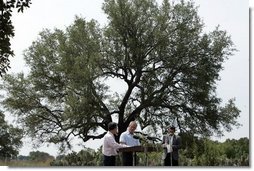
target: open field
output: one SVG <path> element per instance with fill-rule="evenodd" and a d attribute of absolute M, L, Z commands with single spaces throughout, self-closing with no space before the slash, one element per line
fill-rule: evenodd
<path fill-rule="evenodd" d="M 50 162 L 53 160 L 41 161 L 24 161 L 16 160 L 12 160 L 10 161 L 0 161 L 0 166 L 18 167 L 48 167 L 50 166 Z"/>

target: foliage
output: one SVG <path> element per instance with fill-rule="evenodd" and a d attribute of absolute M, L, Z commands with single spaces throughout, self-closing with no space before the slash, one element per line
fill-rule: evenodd
<path fill-rule="evenodd" d="M 180 149 L 179 154 L 179 166 L 217 166 L 250 166 L 249 159 L 249 138 L 242 138 L 238 140 L 232 139 L 233 140 L 228 139 L 224 142 L 219 142 L 210 140 L 206 138 L 202 138 L 192 137 L 194 141 L 190 143 L 186 143 L 187 145 Z M 69 154 L 63 154 L 56 157 L 56 159 L 46 153 L 40 152 L 31 152 L 29 156 L 19 156 L 17 159 L 19 160 L 4 161 L 0 161 L 0 165 L 17 166 L 33 166 L 31 167 L 40 166 L 102 166 L 103 161 L 102 148 L 101 148 L 96 151 L 89 148 L 85 148 L 78 152 L 73 152 Z M 159 144 L 155 144 L 158 150 L 155 152 L 151 152 L 147 153 L 147 157 L 144 153 L 137 152 L 137 166 L 163 166 L 162 157 L 162 149 Z M 117 166 L 122 166 L 121 152 L 117 157 Z M 39 154 L 48 156 L 47 160 L 41 160 Z M 183 142 L 188 142 L 188 139 L 183 138 Z M 193 149 L 193 147 L 197 147 L 197 146 L 201 147 Z M 37 156 L 37 159 L 31 156 Z M 233 144 L 234 148 L 230 148 Z"/>
<path fill-rule="evenodd" d="M 17 115 L 21 124 L 29 135 L 43 142 L 61 143 L 65 146 L 71 147 L 70 138 L 77 136 L 85 142 L 90 139 L 101 138 L 106 134 L 101 130 L 107 130 L 107 125 L 115 115 L 118 120 L 119 134 L 125 131 L 131 120 L 138 120 L 142 130 L 151 125 L 157 134 L 168 126 L 174 123 L 179 127 L 180 132 L 187 133 L 191 130 L 193 134 L 208 136 L 215 134 L 223 134 L 224 129 L 229 132 L 233 126 L 238 126 L 237 119 L 241 113 L 234 103 L 234 99 L 230 99 L 228 104 L 221 106 L 221 99 L 216 96 L 216 82 L 219 78 L 219 73 L 223 68 L 223 62 L 234 53 L 233 43 L 229 35 L 218 27 L 210 33 L 203 33 L 204 24 L 197 14 L 197 9 L 192 2 L 186 2 L 182 1 L 175 3 L 164 0 L 160 6 L 153 0 L 141 0 L 137 1 L 125 0 L 104 0 L 103 9 L 108 18 L 108 24 L 102 29 L 95 20 L 88 21 L 77 16 L 74 23 L 65 30 L 45 30 L 41 32 L 38 40 L 34 41 L 25 54 L 25 60 L 30 69 L 30 73 L 26 76 L 22 73 L 15 75 L 7 75 L 4 79 L 3 88 L 7 91 L 7 95 L 3 102 L 6 109 Z M 106 81 L 121 81 L 124 85 L 122 94 L 110 92 Z"/>
<path fill-rule="evenodd" d="M 191 145 L 186 146 L 182 149 L 180 153 L 180 157 L 181 165 L 186 166 L 249 166 L 249 139 L 247 138 L 241 138 L 238 140 L 231 140 L 227 139 L 225 142 L 221 143 L 207 139 L 208 138 L 198 138 L 192 137 L 195 139 L 194 143 L 187 143 Z M 189 141 L 186 138 L 185 141 Z"/>
<path fill-rule="evenodd" d="M 83 150 L 82 149 L 79 153 L 73 152 L 65 156 L 57 157 L 56 160 L 52 161 L 50 165 L 53 166 L 97 166 L 102 164 L 100 162 L 102 161 L 100 155 L 101 157 L 101 153 L 96 153 L 94 150 L 87 148 Z"/>
<path fill-rule="evenodd" d="M 26 166 L 33 167 L 45 167 L 50 166 L 50 164 L 54 159 L 55 158 L 47 153 L 39 151 L 31 151 L 28 156 L 19 155 L 18 157 L 11 159 L 13 160 L 4 161 L 3 164 L 0 163 L 0 165 L 5 165 L 12 167 L 22 167 Z"/>
<path fill-rule="evenodd" d="M 14 55 L 13 51 L 11 50 L 10 39 L 11 38 L 15 35 L 14 31 L 14 27 L 12 24 L 11 18 L 13 10 L 13 8 L 17 8 L 18 10 L 18 12 L 23 12 L 24 8 L 29 8 L 30 3 L 31 5 L 31 0 L 0 0 L 0 76 L 2 76 L 7 71 L 10 66 L 10 64 L 9 57 Z"/>
<path fill-rule="evenodd" d="M 229 140 L 229 139 L 224 142 L 213 141 L 206 138 L 202 138 L 192 137 L 193 141 L 189 143 L 189 139 L 183 138 L 187 145 L 183 145 L 182 149 L 180 149 L 179 156 L 179 165 L 182 166 L 249 166 L 249 138 L 242 138 L 238 140 Z M 102 156 L 101 149 L 96 151 L 89 149 L 84 149 L 78 153 L 74 152 L 70 154 L 62 156 L 57 157 L 56 160 L 51 163 L 51 166 L 102 166 Z M 158 151 L 154 152 L 150 152 L 146 154 L 137 152 L 137 166 L 159 166 L 163 165 L 162 158 L 162 149 L 159 144 L 155 144 L 152 146 L 157 146 Z M 117 157 L 117 166 L 121 166 L 121 152 Z M 235 148 L 231 148 L 230 154 L 228 147 L 232 146 L 233 143 Z"/>
<path fill-rule="evenodd" d="M 29 160 L 34 161 L 40 161 L 44 162 L 51 159 L 54 159 L 54 157 L 49 155 L 48 153 L 37 151 L 33 151 L 29 153 Z"/>
<path fill-rule="evenodd" d="M 14 126 L 10 125 L 5 121 L 4 115 L 0 110 L 0 160 L 4 160 L 14 158 L 18 155 L 19 148 L 21 147 L 22 143 L 21 138 L 23 137 L 23 133 L 21 129 L 13 127 Z"/>

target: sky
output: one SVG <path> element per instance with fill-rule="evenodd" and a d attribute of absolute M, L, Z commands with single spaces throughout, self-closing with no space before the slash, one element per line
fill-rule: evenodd
<path fill-rule="evenodd" d="M 219 138 L 213 137 L 214 140 L 224 141 L 229 138 L 238 139 L 242 137 L 250 137 L 250 126 L 249 85 L 249 0 L 195 0 L 195 4 L 199 7 L 199 15 L 203 20 L 206 26 L 203 31 L 208 32 L 214 30 L 217 25 L 220 25 L 220 29 L 226 30 L 231 37 L 238 51 L 224 63 L 224 69 L 220 74 L 221 80 L 217 84 L 217 96 L 223 99 L 223 104 L 232 98 L 236 99 L 235 104 L 241 111 L 240 117 L 238 120 L 242 125 L 239 129 L 235 128 L 231 133 L 225 133 L 225 137 Z M 14 13 L 12 19 L 15 30 L 15 37 L 12 39 L 11 44 L 15 54 L 15 57 L 11 59 L 11 68 L 8 73 L 28 72 L 23 59 L 23 51 L 29 47 L 38 37 L 39 32 L 46 28 L 51 30 L 55 28 L 64 30 L 74 22 L 75 15 L 81 16 L 89 20 L 94 19 L 98 21 L 102 28 L 107 22 L 106 16 L 103 12 L 101 8 L 103 0 L 33 0 L 30 8 L 25 10 L 24 13 Z M 38 149 L 32 149 L 31 140 L 25 138 L 24 143 L 24 147 L 20 150 L 20 155 L 28 155 L 30 151 L 35 150 L 43 151 L 55 156 L 57 155 L 57 147 L 52 145 L 48 146 L 44 146 Z M 97 149 L 101 144 L 101 140 L 97 140 L 95 141 L 90 141 L 84 145 L 88 147 Z M 110 83 L 111 89 L 115 91 L 121 91 L 119 84 Z M 74 150 L 78 151 L 83 147 L 75 146 Z M 7 119 L 8 117 L 11 123 L 11 117 L 7 115 Z M 77 141 L 78 144 L 83 142 Z"/>

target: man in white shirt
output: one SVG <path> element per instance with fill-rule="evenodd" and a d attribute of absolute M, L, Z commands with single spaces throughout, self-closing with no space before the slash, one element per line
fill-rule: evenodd
<path fill-rule="evenodd" d="M 133 136 L 134 132 L 135 131 L 137 127 L 137 123 L 134 121 L 130 122 L 130 123 L 127 129 L 127 130 L 120 135 L 120 142 L 121 144 L 125 144 L 129 146 L 136 146 L 140 145 L 140 144 L 139 140 L 134 138 Z M 133 164 L 133 153 L 131 152 L 125 152 L 121 153 L 123 154 L 123 165 L 126 166 L 132 166 Z"/>
<path fill-rule="evenodd" d="M 114 134 L 115 136 L 118 133 L 117 124 L 113 122 L 110 122 L 108 125 L 108 132 L 105 134 L 103 142 L 102 152 L 104 156 L 104 158 L 103 162 L 104 166 L 115 166 L 116 155 L 118 154 L 117 151 L 119 148 L 128 147 L 127 145 L 122 144 L 118 144 L 115 140 Z"/>

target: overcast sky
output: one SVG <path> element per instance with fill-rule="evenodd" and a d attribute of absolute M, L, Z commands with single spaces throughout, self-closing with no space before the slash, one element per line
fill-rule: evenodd
<path fill-rule="evenodd" d="M 220 29 L 226 30 L 230 35 L 238 51 L 225 62 L 224 69 L 220 74 L 221 78 L 217 85 L 217 94 L 223 101 L 224 104 L 231 98 L 236 98 L 236 105 L 242 111 L 238 122 L 243 125 L 238 129 L 235 128 L 231 133 L 225 133 L 225 137 L 216 140 L 223 141 L 228 138 L 238 139 L 242 137 L 249 137 L 249 0 L 195 0 L 195 4 L 199 6 L 199 14 L 205 24 L 205 31 L 208 32 L 214 30 L 217 25 L 220 25 Z M 98 21 L 102 27 L 107 23 L 106 17 L 101 9 L 103 0 L 32 0 L 31 8 L 25 10 L 23 14 L 14 14 L 12 22 L 15 28 L 15 36 L 12 41 L 12 49 L 14 50 L 15 56 L 11 61 L 11 69 L 8 73 L 27 72 L 22 54 L 24 50 L 28 48 L 34 40 L 38 39 L 38 33 L 42 31 L 45 28 L 52 29 L 56 28 L 65 30 L 64 29 L 73 23 L 75 14 L 86 18 L 87 20 L 94 19 Z M 26 140 L 24 146 L 21 150 L 20 155 L 28 155 L 32 148 L 28 139 Z M 52 155 L 57 156 L 57 148 L 53 146 L 46 147 L 46 146 L 39 149 L 38 150 L 47 152 Z M 85 145 L 89 147 L 96 148 L 101 145 L 101 141 L 97 140 L 98 141 L 91 141 Z M 116 85 L 112 84 L 112 89 L 117 89 Z"/>

